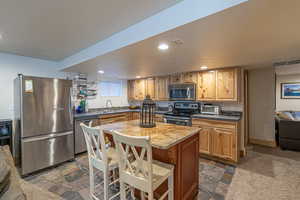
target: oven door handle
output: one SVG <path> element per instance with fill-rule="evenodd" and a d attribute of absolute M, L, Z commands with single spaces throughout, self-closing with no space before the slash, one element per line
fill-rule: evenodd
<path fill-rule="evenodd" d="M 185 119 L 171 118 L 167 118 L 165 117 L 166 122 L 167 121 L 170 120 L 174 120 L 182 122 L 188 122 L 191 120 Z"/>

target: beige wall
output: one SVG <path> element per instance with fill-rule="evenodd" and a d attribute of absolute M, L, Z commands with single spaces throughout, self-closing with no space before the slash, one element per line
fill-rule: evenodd
<path fill-rule="evenodd" d="M 276 110 L 279 111 L 287 110 L 300 111 L 300 99 L 281 99 L 281 83 L 298 82 L 300 82 L 300 74 L 295 74 L 293 75 L 277 75 L 276 78 Z"/>
<path fill-rule="evenodd" d="M 268 68 L 255 69 L 249 71 L 249 106 L 249 136 L 250 140 L 252 139 L 268 141 L 275 141 L 275 124 L 274 120 L 275 102 L 275 72 L 273 67 Z"/>

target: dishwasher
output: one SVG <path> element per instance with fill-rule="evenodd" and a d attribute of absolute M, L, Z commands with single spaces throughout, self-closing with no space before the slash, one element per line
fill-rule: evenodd
<path fill-rule="evenodd" d="M 75 122 L 75 154 L 77 154 L 82 153 L 87 151 L 87 148 L 85 140 L 84 134 L 80 125 L 82 123 L 83 123 L 88 126 L 91 121 L 93 121 L 93 119 L 76 119 Z"/>

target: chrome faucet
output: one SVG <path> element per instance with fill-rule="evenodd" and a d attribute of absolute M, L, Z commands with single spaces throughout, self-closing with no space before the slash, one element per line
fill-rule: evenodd
<path fill-rule="evenodd" d="M 107 101 L 106 99 L 106 108 L 112 108 L 113 106 L 112 107 L 112 102 L 109 98 Z"/>

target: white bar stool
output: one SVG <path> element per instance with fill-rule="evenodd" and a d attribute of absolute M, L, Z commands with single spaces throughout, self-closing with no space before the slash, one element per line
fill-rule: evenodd
<path fill-rule="evenodd" d="M 99 170 L 103 172 L 104 186 L 103 190 L 104 194 L 104 200 L 109 200 L 115 198 L 119 193 L 116 194 L 109 198 L 108 190 L 110 185 L 115 184 L 118 180 L 115 176 L 115 171 L 118 167 L 118 162 L 117 153 L 115 149 L 111 147 L 106 147 L 103 131 L 101 129 L 89 127 L 82 123 L 80 125 L 82 128 L 84 134 L 88 152 L 89 165 L 90 185 L 90 199 L 101 200 L 97 196 L 100 194 L 94 191 L 96 187 L 94 178 L 95 178 L 94 168 Z M 113 181 L 109 184 L 110 179 L 109 175 L 112 170 L 113 174 Z M 90 125 L 91 127 L 91 122 Z"/>
<path fill-rule="evenodd" d="M 174 166 L 164 163 L 158 161 L 152 160 L 152 149 L 150 139 L 151 138 L 147 136 L 137 137 L 131 136 L 127 136 L 115 131 L 113 134 L 114 140 L 118 154 L 119 162 L 119 174 L 120 188 L 121 200 L 126 200 L 126 185 L 132 188 L 135 188 L 141 191 L 141 196 L 142 200 L 145 200 L 145 196 L 150 200 L 154 200 L 154 192 L 164 181 L 168 179 L 168 190 L 158 199 L 161 200 L 168 196 L 168 200 L 173 200 L 174 198 L 173 178 L 174 170 Z M 133 199 L 135 199 L 133 189 L 131 193 Z M 132 152 L 133 156 L 128 155 Z"/>

